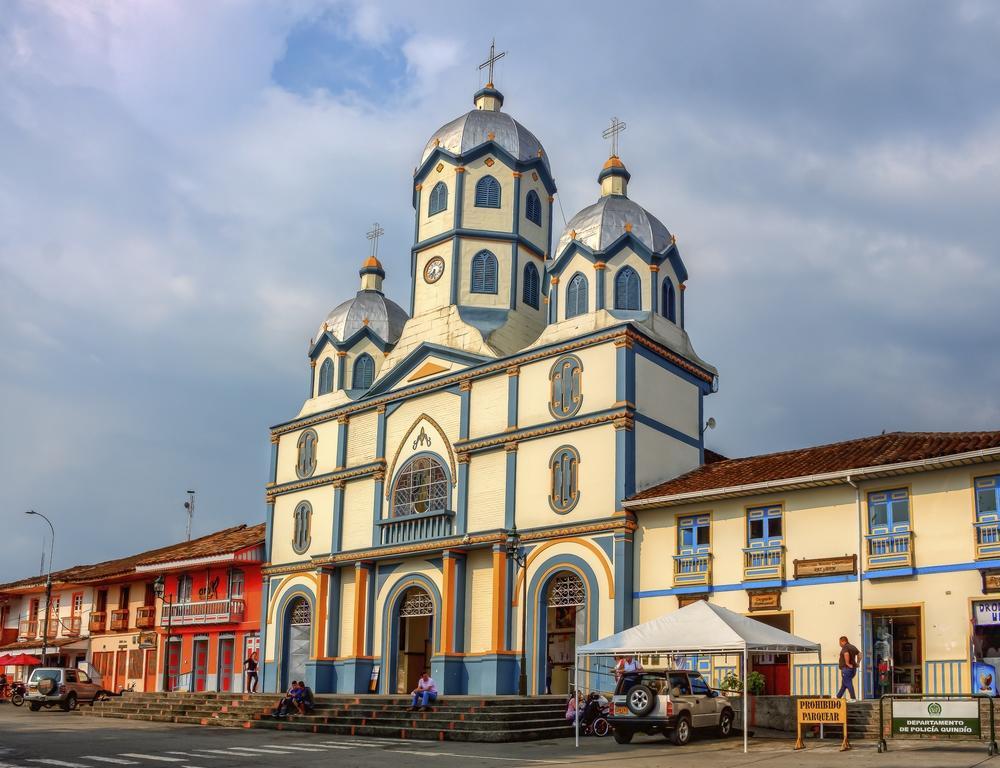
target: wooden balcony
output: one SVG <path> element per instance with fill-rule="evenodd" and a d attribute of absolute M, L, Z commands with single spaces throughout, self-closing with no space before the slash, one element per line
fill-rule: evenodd
<path fill-rule="evenodd" d="M 993 559 L 1000 557 L 1000 521 L 991 521 L 989 522 L 980 522 L 974 523 L 975 532 L 976 556 L 976 560 Z"/>
<path fill-rule="evenodd" d="M 80 616 L 72 616 L 61 621 L 63 630 L 63 634 L 68 637 L 76 637 L 80 635 L 81 629 L 82 621 Z"/>
<path fill-rule="evenodd" d="M 136 617 L 135 624 L 138 629 L 149 629 L 155 627 L 155 606 L 141 606 L 136 609 Z"/>
<path fill-rule="evenodd" d="M 112 611 L 111 618 L 111 631 L 123 631 L 128 630 L 129 624 L 130 610 L 126 608 Z"/>
<path fill-rule="evenodd" d="M 227 599 L 163 605 L 160 622 L 161 626 L 178 626 L 223 623 L 236 623 L 244 621 L 245 611 L 245 602 L 241 599 Z"/>
<path fill-rule="evenodd" d="M 673 580 L 674 586 L 710 585 L 712 581 L 712 555 L 708 553 L 699 553 L 695 554 L 674 555 L 674 573 Z"/>
<path fill-rule="evenodd" d="M 107 613 L 103 611 L 101 612 L 92 612 L 89 619 L 88 626 L 90 633 L 98 633 L 106 631 L 107 623 Z"/>
<path fill-rule="evenodd" d="M 52 618 L 48 620 L 46 628 L 47 632 L 46 636 L 50 639 L 57 637 L 59 633 L 60 625 L 60 620 L 57 618 Z"/>
<path fill-rule="evenodd" d="M 785 580 L 785 549 L 783 545 L 768 545 L 752 546 L 743 549 L 744 557 L 744 581 L 765 580 Z"/>
<path fill-rule="evenodd" d="M 902 531 L 904 532 L 873 534 L 866 536 L 867 563 L 868 570 L 880 570 L 902 568 L 914 568 L 914 535 L 912 531 Z"/>
<path fill-rule="evenodd" d="M 408 515 L 388 518 L 377 522 L 380 532 L 380 545 L 388 545 L 424 541 L 447 537 L 453 534 L 453 523 L 454 513 L 450 511 L 439 511 L 427 513 Z"/>
<path fill-rule="evenodd" d="M 20 620 L 18 628 L 18 639 L 32 639 L 38 636 L 39 625 L 37 620 Z"/>

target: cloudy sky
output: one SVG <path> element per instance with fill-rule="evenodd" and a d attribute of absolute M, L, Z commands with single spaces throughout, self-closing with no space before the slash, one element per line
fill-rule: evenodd
<path fill-rule="evenodd" d="M 56 568 L 121 555 L 183 538 L 185 489 L 197 489 L 196 534 L 263 517 L 269 425 L 296 414 L 307 388 L 306 342 L 328 310 L 354 292 L 370 222 L 382 222 L 388 294 L 407 305 L 411 174 L 429 134 L 470 107 L 491 35 L 508 52 L 495 77 L 509 111 L 540 137 L 550 157 L 566 217 L 597 197 L 596 174 L 608 151 L 600 133 L 613 114 L 628 122 L 621 153 L 633 176 L 629 193 L 675 231 L 690 273 L 687 326 L 699 354 L 720 368 L 722 389 L 705 404 L 719 424 L 708 444 L 729 455 L 747 455 L 893 430 L 1000 429 L 1000 272 L 997 267 L 1000 202 L 1000 6 L 992 2 L 508 2 L 498 5 L 434 2 L 128 2 L 7 0 L 0 21 L 0 526 L 0 581 L 37 572 L 44 526 L 22 511 L 43 510 L 57 526 Z"/>

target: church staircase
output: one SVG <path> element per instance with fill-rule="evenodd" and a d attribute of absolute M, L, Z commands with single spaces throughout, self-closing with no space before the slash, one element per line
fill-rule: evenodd
<path fill-rule="evenodd" d="M 257 728 L 364 737 L 480 742 L 528 741 L 573 736 L 573 727 L 564 720 L 565 702 L 562 696 L 518 697 L 442 696 L 428 712 L 409 712 L 409 697 L 395 696 L 339 695 L 317 696 L 315 710 L 309 714 L 276 719 L 269 715 L 280 697 L 275 694 L 177 693 L 135 693 L 80 708 L 80 714 L 89 716 L 209 726 Z"/>

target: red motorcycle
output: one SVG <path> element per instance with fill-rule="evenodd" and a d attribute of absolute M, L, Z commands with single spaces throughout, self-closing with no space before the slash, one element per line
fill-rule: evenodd
<path fill-rule="evenodd" d="M 15 682 L 3 686 L 0 690 L 0 697 L 8 699 L 12 705 L 20 707 L 24 704 L 24 700 L 27 690 L 25 684 L 21 682 Z"/>

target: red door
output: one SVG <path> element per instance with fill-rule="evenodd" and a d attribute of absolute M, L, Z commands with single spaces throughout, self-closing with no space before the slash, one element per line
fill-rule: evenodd
<path fill-rule="evenodd" d="M 156 653 L 154 649 L 149 649 L 145 651 L 144 674 L 144 682 L 143 691 L 148 692 L 152 692 L 156 690 Z"/>
<path fill-rule="evenodd" d="M 181 642 L 170 642 L 167 653 L 168 679 L 168 690 L 172 691 L 176 689 L 180 672 Z"/>
<path fill-rule="evenodd" d="M 204 692 L 206 689 L 206 683 L 208 664 L 208 642 L 204 639 L 194 641 L 193 646 L 193 690 L 196 692 Z"/>
<path fill-rule="evenodd" d="M 235 643 L 233 638 L 225 638 L 219 640 L 219 659 L 218 682 L 218 690 L 224 692 L 230 692 L 233 686 L 234 662 L 234 653 Z"/>
<path fill-rule="evenodd" d="M 120 685 L 123 686 L 126 679 L 126 670 L 128 651 L 122 650 L 117 652 L 114 680 L 112 688 L 113 692 L 118 692 Z"/>

